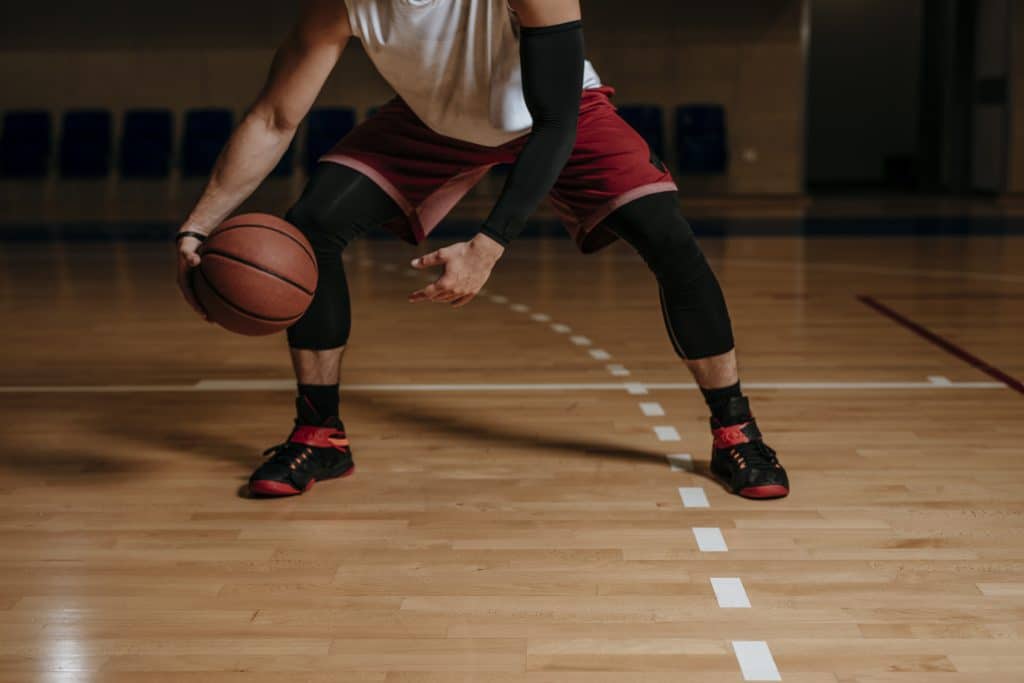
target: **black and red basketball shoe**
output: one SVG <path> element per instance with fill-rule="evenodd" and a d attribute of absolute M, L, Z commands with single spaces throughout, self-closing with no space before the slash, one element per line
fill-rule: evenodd
<path fill-rule="evenodd" d="M 723 421 L 711 417 L 711 428 L 714 439 L 710 467 L 712 474 L 724 483 L 734 493 L 746 498 L 759 499 L 782 498 L 789 494 L 789 481 L 785 470 L 778 461 L 775 451 L 765 443 L 753 417 L 750 413 L 747 398 L 735 397 L 730 400 Z"/>
<path fill-rule="evenodd" d="M 250 476 L 249 487 L 251 494 L 259 496 L 289 496 L 303 493 L 311 488 L 315 482 L 350 475 L 354 470 L 354 463 L 343 423 L 336 417 L 322 419 L 308 401 L 300 397 L 297 401 L 297 416 L 294 428 L 286 441 L 270 448 L 263 454 L 270 457 Z"/>

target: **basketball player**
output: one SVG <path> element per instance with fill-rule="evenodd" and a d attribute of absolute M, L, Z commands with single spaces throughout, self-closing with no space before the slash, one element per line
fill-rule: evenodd
<path fill-rule="evenodd" d="M 473 299 L 537 205 L 549 194 L 581 252 L 592 252 L 621 237 L 639 252 L 656 278 L 669 339 L 701 387 L 711 413 L 712 472 L 736 494 L 755 499 L 787 496 L 789 481 L 773 450 L 764 443 L 739 384 L 731 325 L 722 291 L 680 211 L 673 178 L 640 137 L 617 114 L 609 99 L 612 93 L 585 58 L 579 0 L 311 0 L 275 57 L 266 85 L 221 154 L 206 190 L 179 232 L 178 280 L 186 300 L 203 315 L 188 284 L 188 270 L 198 265 L 201 240 L 248 197 L 282 157 L 350 38 L 355 36 L 398 96 L 346 136 L 324 157 L 286 219 L 307 234 L 317 256 L 320 278 L 310 308 L 287 333 L 298 386 L 296 425 L 287 440 L 267 451 L 268 459 L 251 475 L 250 490 L 257 495 L 282 496 L 302 493 L 317 481 L 343 476 L 353 469 L 352 455 L 338 411 L 340 363 L 350 331 L 350 304 L 341 252 L 360 235 L 381 225 L 414 244 L 424 239 L 466 191 L 495 164 L 513 164 L 497 203 L 475 236 L 411 261 L 414 268 L 442 268 L 438 280 L 410 295 L 409 301 L 464 306 Z"/>

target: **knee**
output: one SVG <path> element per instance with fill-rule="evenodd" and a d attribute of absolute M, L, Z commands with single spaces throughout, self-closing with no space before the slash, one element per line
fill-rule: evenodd
<path fill-rule="evenodd" d="M 318 258 L 333 258 L 360 234 L 367 213 L 366 186 L 367 180 L 360 174 L 350 169 L 333 164 L 320 164 L 314 171 L 299 199 L 286 214 L 286 219 L 303 232 L 310 241 Z"/>
<path fill-rule="evenodd" d="M 650 232 L 651 237 L 642 256 L 655 276 L 662 285 L 688 283 L 703 277 L 710 269 L 691 228 L 677 211 L 675 216 L 669 215 L 653 223 Z"/>
<path fill-rule="evenodd" d="M 676 193 L 659 193 L 638 199 L 621 208 L 608 219 L 609 227 L 634 247 L 662 285 L 670 284 L 687 283 L 704 276 L 708 266 L 689 224 L 682 215 Z"/>
<path fill-rule="evenodd" d="M 314 193 L 305 192 L 286 214 L 285 219 L 301 231 L 308 239 L 318 257 L 337 255 L 344 246 L 337 243 L 328 227 L 329 223 L 327 211 L 322 202 L 317 201 Z"/>

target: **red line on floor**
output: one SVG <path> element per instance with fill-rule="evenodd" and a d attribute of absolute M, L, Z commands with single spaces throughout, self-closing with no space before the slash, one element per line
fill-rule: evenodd
<path fill-rule="evenodd" d="M 862 295 L 856 298 L 875 311 L 906 328 L 952 355 L 999 381 L 1019 393 L 1024 394 L 1024 383 L 1008 374 L 991 365 L 959 346 L 888 307 L 870 296 Z"/>

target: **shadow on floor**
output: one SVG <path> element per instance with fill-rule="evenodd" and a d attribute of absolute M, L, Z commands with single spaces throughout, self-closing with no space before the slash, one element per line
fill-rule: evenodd
<path fill-rule="evenodd" d="M 39 476 L 64 483 L 89 483 L 97 479 L 128 479 L 159 470 L 167 461 L 161 454 L 171 457 L 211 459 L 238 466 L 237 495 L 248 498 L 246 482 L 251 471 L 260 463 L 262 449 L 272 444 L 255 444 L 246 427 L 248 419 L 238 420 L 239 404 L 227 402 L 223 408 L 211 410 L 209 406 L 196 407 L 196 420 L 161 423 L 156 429 L 150 421 L 125 420 L 124 410 L 115 404 L 108 410 L 98 410 L 79 421 L 81 429 L 89 434 L 88 438 L 76 437 L 75 448 L 53 452 L 26 452 L 24 457 L 7 457 L 0 460 L 0 468 L 20 476 Z M 427 400 L 416 403 L 414 413 L 407 403 L 385 393 L 360 403 L 360 409 L 374 414 L 379 421 L 391 424 L 406 424 L 420 432 L 425 428 L 437 433 L 457 437 L 462 444 L 468 439 L 480 442 L 481 447 L 533 448 L 636 462 L 642 461 L 661 468 L 666 466 L 665 453 L 611 444 L 603 440 L 524 433 L 513 425 L 475 419 L 463 413 L 457 414 L 439 410 Z M 717 482 L 709 473 L 707 461 L 695 459 L 693 474 Z M 202 429 L 203 423 L 210 424 L 225 424 L 237 419 L 241 427 L 236 430 Z M 148 454 L 144 457 L 132 458 L 118 453 Z M 8 444 L 9 448 L 19 449 L 18 444 Z"/>

